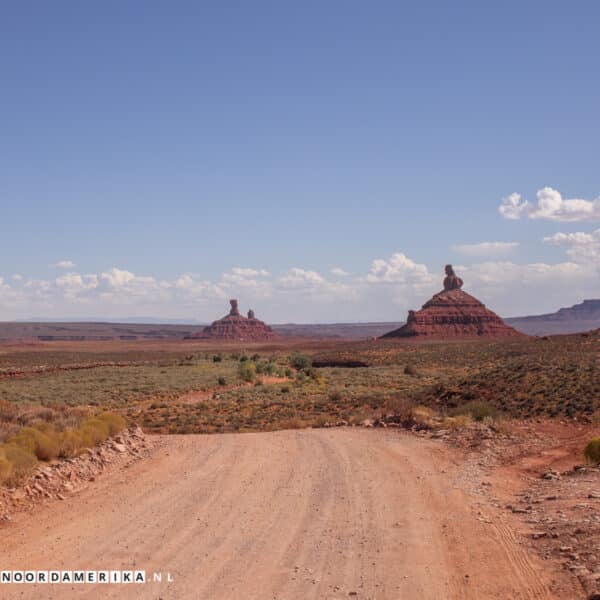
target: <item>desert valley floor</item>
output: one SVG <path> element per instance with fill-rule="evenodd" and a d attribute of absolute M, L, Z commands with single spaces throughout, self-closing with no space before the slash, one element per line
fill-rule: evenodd
<path fill-rule="evenodd" d="M 598 331 L 570 336 L 433 342 L 276 340 L 249 344 L 194 341 L 116 342 L 49 342 L 7 345 L 0 347 L 0 407 L 3 456 L 14 461 L 15 445 L 37 439 L 38 466 L 8 474 L 0 491 L 1 570 L 140 570 L 163 573 L 163 583 L 91 585 L 1 585 L 1 598 L 276 599 L 500 599 L 587 598 L 600 584 L 600 468 L 584 464 L 583 447 L 599 430 Z M 121 426 L 120 433 L 97 437 L 91 446 L 63 446 L 93 432 L 103 415 Z"/>

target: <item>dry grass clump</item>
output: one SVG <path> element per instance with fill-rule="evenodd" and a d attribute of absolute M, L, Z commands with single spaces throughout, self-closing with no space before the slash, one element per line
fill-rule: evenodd
<path fill-rule="evenodd" d="M 486 419 L 495 419 L 498 415 L 498 410 L 491 404 L 485 401 L 477 400 L 473 400 L 465 403 L 452 411 L 453 416 L 469 415 L 473 419 L 477 421 L 482 421 Z"/>
<path fill-rule="evenodd" d="M 442 427 L 445 429 L 453 429 L 457 430 L 462 429 L 466 427 L 471 424 L 473 419 L 470 414 L 465 414 L 463 415 L 451 416 L 447 416 L 443 418 Z"/>
<path fill-rule="evenodd" d="M 387 399 L 384 407 L 387 414 L 390 414 L 402 420 L 412 419 L 415 406 L 414 401 L 408 398 L 400 396 L 394 396 Z"/>
<path fill-rule="evenodd" d="M 107 412 L 94 417 L 90 417 L 81 422 L 79 426 L 58 431 L 53 424 L 43 421 L 21 429 L 15 434 L 9 437 L 0 447 L 0 484 L 14 485 L 30 472 L 39 460 L 47 461 L 60 457 L 71 457 L 80 453 L 83 449 L 97 445 L 126 427 L 126 422 L 122 417 L 116 414 Z"/>
<path fill-rule="evenodd" d="M 591 440 L 586 446 L 584 452 L 585 457 L 588 462 L 596 465 L 600 464 L 600 437 L 596 437 Z"/>

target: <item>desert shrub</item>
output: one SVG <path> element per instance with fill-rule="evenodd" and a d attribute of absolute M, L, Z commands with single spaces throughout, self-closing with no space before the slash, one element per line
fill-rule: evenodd
<path fill-rule="evenodd" d="M 417 424 L 432 426 L 434 421 L 435 413 L 431 408 L 424 406 L 417 406 L 412 409 L 411 413 L 413 418 Z"/>
<path fill-rule="evenodd" d="M 5 444 L 2 449 L 2 453 L 5 459 L 9 462 L 11 467 L 9 476 L 6 483 L 13 484 L 30 473 L 37 463 L 37 459 L 33 453 L 25 449 L 13 444 Z"/>
<path fill-rule="evenodd" d="M 276 367 L 273 363 L 264 361 L 266 362 L 261 362 L 255 363 L 256 365 L 257 373 L 269 375 L 273 375 L 276 369 Z"/>
<path fill-rule="evenodd" d="M 60 448 L 58 438 L 54 430 L 45 432 L 33 427 L 25 427 L 12 437 L 7 440 L 7 444 L 11 444 L 33 454 L 39 460 L 50 460 L 58 456 Z"/>
<path fill-rule="evenodd" d="M 9 481 L 12 474 L 12 465 L 4 455 L 0 455 L 0 485 L 2 485 L 6 482 Z"/>
<path fill-rule="evenodd" d="M 218 385 L 223 386 L 227 385 L 226 384 L 226 378 L 222 376 L 218 378 Z"/>
<path fill-rule="evenodd" d="M 241 379 L 246 382 L 251 382 L 255 380 L 256 374 L 256 366 L 252 361 L 247 361 L 240 364 L 238 370 L 238 374 Z"/>
<path fill-rule="evenodd" d="M 329 400 L 332 402 L 337 402 L 335 403 L 341 402 L 342 398 L 342 393 L 338 390 L 334 390 L 329 393 Z"/>
<path fill-rule="evenodd" d="M 100 414 L 97 418 L 107 424 L 109 432 L 109 436 L 113 436 L 127 426 L 125 419 L 121 416 L 117 414 L 109 412 L 104 413 Z"/>
<path fill-rule="evenodd" d="M 413 410 L 415 407 L 414 401 L 408 398 L 399 396 L 395 396 L 387 399 L 384 406 L 385 410 L 389 415 L 390 412 L 393 416 L 398 417 L 403 420 L 408 419 L 412 419 L 413 414 Z"/>
<path fill-rule="evenodd" d="M 60 446 L 59 455 L 62 458 L 67 458 L 75 456 L 79 453 L 83 446 L 82 436 L 76 431 L 71 429 L 67 429 L 59 434 L 59 442 Z"/>
<path fill-rule="evenodd" d="M 256 353 L 252 355 L 251 360 L 256 363 L 256 362 L 260 360 L 260 355 Z"/>
<path fill-rule="evenodd" d="M 239 362 L 245 362 L 249 360 L 248 356 L 244 355 L 242 355 L 239 360 L 241 361 Z"/>
<path fill-rule="evenodd" d="M 417 370 L 416 369 L 413 365 L 409 363 L 410 364 L 405 365 L 404 370 L 404 374 L 406 375 L 413 376 L 417 376 L 418 374 Z"/>
<path fill-rule="evenodd" d="M 290 392 L 290 387 L 286 385 L 281 387 L 281 393 L 285 394 Z"/>
<path fill-rule="evenodd" d="M 591 440 L 586 446 L 584 452 L 585 457 L 588 462 L 594 464 L 600 464 L 600 437 L 596 437 Z"/>
<path fill-rule="evenodd" d="M 476 421 L 482 421 L 486 418 L 494 419 L 498 416 L 498 412 L 496 408 L 487 402 L 478 400 L 473 400 L 462 405 L 453 410 L 451 414 L 454 416 L 461 415 L 469 415 Z"/>
<path fill-rule="evenodd" d="M 109 436 L 109 425 L 103 420 L 97 417 L 92 417 L 83 422 L 82 424 L 78 429 L 86 446 L 94 446 L 106 440 Z"/>
<path fill-rule="evenodd" d="M 214 355 L 212 359 L 214 363 L 218 363 L 222 362 L 222 356 L 220 355 Z"/>
<path fill-rule="evenodd" d="M 448 416 L 444 418 L 442 425 L 443 428 L 448 429 L 461 429 L 467 426 L 472 422 L 472 418 L 470 414 L 466 414 L 464 415 L 459 415 L 452 417 Z"/>
<path fill-rule="evenodd" d="M 312 366 L 312 359 L 309 355 L 303 354 L 299 352 L 294 352 L 290 358 L 290 364 L 297 370 L 309 370 Z"/>
<path fill-rule="evenodd" d="M 288 378 L 290 378 L 293 376 L 293 372 L 291 369 L 287 368 L 286 368 L 284 372 L 284 376 Z"/>
<path fill-rule="evenodd" d="M 17 406 L 13 403 L 5 400 L 0 400 L 0 420 L 6 422 L 11 422 L 16 420 L 18 414 L 18 410 Z"/>

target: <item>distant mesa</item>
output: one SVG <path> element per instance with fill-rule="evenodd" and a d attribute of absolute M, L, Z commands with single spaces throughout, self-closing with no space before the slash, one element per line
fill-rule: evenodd
<path fill-rule="evenodd" d="M 272 329 L 262 321 L 256 318 L 253 310 L 249 310 L 246 317 L 240 314 L 237 299 L 230 299 L 231 308 L 229 314 L 206 327 L 199 333 L 194 336 L 194 338 L 208 339 L 215 339 L 249 341 L 256 341 L 272 339 L 274 336 Z"/>
<path fill-rule="evenodd" d="M 524 335 L 505 324 L 499 316 L 485 307 L 480 301 L 462 290 L 463 280 L 456 275 L 451 265 L 446 265 L 445 270 L 446 275 L 443 281 L 443 290 L 436 294 L 417 311 L 410 310 L 405 325 L 382 336 L 382 338 L 399 338 L 422 337 L 447 338 L 474 337 L 478 336 L 489 337 L 516 337 Z"/>

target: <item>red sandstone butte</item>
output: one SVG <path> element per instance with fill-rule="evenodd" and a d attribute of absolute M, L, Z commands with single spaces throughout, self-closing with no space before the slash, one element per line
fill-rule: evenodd
<path fill-rule="evenodd" d="M 446 276 L 444 280 L 444 289 L 436 294 L 417 311 L 410 311 L 405 325 L 382 336 L 382 338 L 423 337 L 446 338 L 473 337 L 477 336 L 488 337 L 515 337 L 524 336 L 520 332 L 505 324 L 501 318 L 473 296 L 461 290 L 463 280 L 456 276 L 451 265 L 446 265 Z"/>
<path fill-rule="evenodd" d="M 241 315 L 238 308 L 238 301 L 235 299 L 230 300 L 231 308 L 229 314 L 221 319 L 214 321 L 211 325 L 204 328 L 203 331 L 195 336 L 199 338 L 250 341 L 266 340 L 275 337 L 272 329 L 262 321 L 256 318 L 252 309 L 248 313 L 248 318 Z"/>

